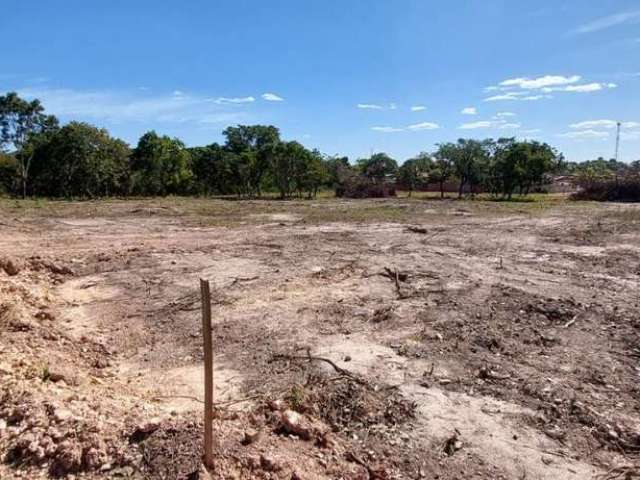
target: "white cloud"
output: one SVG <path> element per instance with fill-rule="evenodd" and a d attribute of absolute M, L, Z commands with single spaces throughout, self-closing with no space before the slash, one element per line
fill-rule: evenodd
<path fill-rule="evenodd" d="M 516 116 L 516 114 L 511 112 L 498 112 L 495 116 L 495 118 L 501 118 L 512 117 Z"/>
<path fill-rule="evenodd" d="M 585 93 L 599 91 L 608 88 L 610 89 L 617 88 L 617 84 L 613 83 L 587 83 L 589 84 L 571 85 L 563 87 L 552 87 L 542 88 L 545 93 L 559 91 L 570 92 L 574 92 Z"/>
<path fill-rule="evenodd" d="M 509 79 L 501 82 L 499 85 L 503 87 L 517 87 L 528 90 L 554 86 L 572 84 L 580 81 L 581 77 L 577 75 L 567 77 L 556 75 L 547 75 L 541 77 L 532 79 L 530 78 L 519 78 Z"/>
<path fill-rule="evenodd" d="M 600 120 L 592 120 L 576 123 L 569 125 L 570 128 L 579 130 L 588 129 L 595 129 L 599 128 L 604 129 L 612 129 L 616 128 L 618 122 L 616 120 L 606 119 L 602 119 Z M 621 126 L 626 129 L 640 128 L 640 122 L 630 121 L 632 122 L 621 122 Z"/>
<path fill-rule="evenodd" d="M 519 134 L 522 135 L 533 135 L 541 132 L 542 130 L 538 128 L 533 128 L 535 129 L 528 129 L 520 130 Z"/>
<path fill-rule="evenodd" d="M 252 96 L 245 97 L 219 97 L 214 100 L 215 103 L 220 104 L 238 104 L 251 103 L 255 101 L 255 98 Z"/>
<path fill-rule="evenodd" d="M 421 123 L 413 124 L 406 127 L 379 126 L 371 127 L 371 130 L 379 132 L 389 133 L 407 131 L 413 131 L 411 132 L 426 130 L 432 130 L 440 128 L 438 124 L 431 122 L 423 122 Z"/>
<path fill-rule="evenodd" d="M 262 99 L 269 101 L 280 102 L 285 100 L 281 97 L 273 93 L 265 93 L 261 95 Z"/>
<path fill-rule="evenodd" d="M 438 124 L 430 122 L 423 122 L 416 124 L 410 125 L 406 128 L 413 131 L 424 130 L 432 130 L 440 128 Z"/>
<path fill-rule="evenodd" d="M 609 137 L 609 132 L 603 131 L 599 131 L 588 129 L 589 130 L 584 130 L 568 132 L 558 135 L 559 137 L 582 140 L 585 139 L 603 139 Z"/>
<path fill-rule="evenodd" d="M 227 111 L 224 106 L 209 98 L 185 94 L 186 93 L 178 91 L 155 96 L 135 88 L 131 91 L 86 91 L 58 88 L 23 88 L 17 92 L 20 96 L 30 99 L 37 98 L 41 100 L 47 112 L 60 116 L 92 121 L 100 120 L 114 123 L 131 122 L 167 122 L 182 123 L 189 122 L 207 124 L 239 121 L 247 117 L 243 112 Z"/>
<path fill-rule="evenodd" d="M 389 105 L 389 109 L 391 110 L 395 110 L 397 109 L 397 105 L 394 103 L 390 103 Z"/>
<path fill-rule="evenodd" d="M 411 111 L 415 112 L 422 111 L 426 110 L 426 107 L 422 105 L 416 105 L 411 107 Z"/>
<path fill-rule="evenodd" d="M 474 107 L 467 107 L 462 109 L 461 114 L 466 115 L 477 115 L 477 109 Z"/>
<path fill-rule="evenodd" d="M 613 120 L 591 120 L 589 121 L 585 121 L 569 125 L 570 128 L 575 129 L 589 129 L 600 128 L 611 129 L 616 127 L 617 122 Z"/>
<path fill-rule="evenodd" d="M 504 120 L 486 120 L 482 121 L 464 123 L 457 128 L 460 129 L 465 130 L 484 129 L 494 128 L 499 129 L 519 129 L 522 125 L 518 123 L 509 123 Z"/>
<path fill-rule="evenodd" d="M 589 23 L 583 25 L 569 33 L 576 34 L 582 34 L 591 33 L 623 24 L 640 21 L 640 10 L 635 10 L 637 11 L 622 12 L 603 17 Z"/>
<path fill-rule="evenodd" d="M 404 131 L 404 129 L 387 126 L 373 126 L 375 127 L 371 127 L 371 130 L 379 132 L 389 133 L 396 132 Z"/>
<path fill-rule="evenodd" d="M 179 97 L 184 96 L 184 92 L 180 90 L 175 90 L 174 92 L 173 90 L 173 95 Z"/>
<path fill-rule="evenodd" d="M 508 92 L 503 94 L 492 96 L 484 99 L 483 102 L 508 101 L 534 101 L 542 99 L 552 98 L 552 95 L 530 95 L 529 92 Z"/>
<path fill-rule="evenodd" d="M 495 126 L 495 122 L 487 121 L 476 121 L 478 122 L 465 123 L 459 126 L 458 128 L 463 130 L 474 129 L 491 128 Z"/>
<path fill-rule="evenodd" d="M 380 110 L 384 109 L 384 107 L 380 105 L 376 104 L 357 104 L 357 108 L 362 109 L 371 109 Z"/>

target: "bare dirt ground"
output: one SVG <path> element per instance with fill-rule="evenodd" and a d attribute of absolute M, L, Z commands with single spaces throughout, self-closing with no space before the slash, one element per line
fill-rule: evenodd
<path fill-rule="evenodd" d="M 640 206 L 565 202 L 505 203 L 402 199 L 348 202 L 331 199 L 301 202 L 162 199 L 76 203 L 0 201 L 0 478 L 201 478 L 202 340 L 198 278 L 210 279 L 214 297 L 217 466 L 211 478 L 334 479 L 550 479 L 637 478 L 640 447 Z"/>

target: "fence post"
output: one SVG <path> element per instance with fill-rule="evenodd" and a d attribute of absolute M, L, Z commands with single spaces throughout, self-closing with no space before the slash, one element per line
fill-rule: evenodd
<path fill-rule="evenodd" d="M 210 286 L 208 281 L 200 279 L 201 294 L 202 300 L 203 344 L 204 352 L 204 383 L 205 393 L 204 397 L 205 401 L 204 412 L 204 462 L 206 467 L 213 468 L 214 464 L 213 457 L 213 392 L 214 388 L 213 375 L 213 355 L 212 336 Z"/>

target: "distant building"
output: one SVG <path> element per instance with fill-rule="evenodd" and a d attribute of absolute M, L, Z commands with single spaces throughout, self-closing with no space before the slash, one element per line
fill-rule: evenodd
<path fill-rule="evenodd" d="M 551 193 L 575 193 L 578 189 L 578 179 L 576 175 L 556 175 L 552 177 L 547 189 Z"/>

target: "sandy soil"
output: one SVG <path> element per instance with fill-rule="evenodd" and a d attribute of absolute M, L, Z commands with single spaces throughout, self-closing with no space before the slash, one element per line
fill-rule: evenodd
<path fill-rule="evenodd" d="M 5 456 L 0 478 L 33 478 L 72 474 L 97 477 L 196 478 L 201 455 L 202 339 L 198 282 L 201 277 L 211 281 L 213 298 L 218 447 L 216 478 L 428 478 L 581 479 L 635 472 L 640 448 L 639 374 L 640 333 L 640 207 L 589 204 L 512 207 L 484 202 L 447 202 L 416 200 L 290 202 L 238 202 L 210 201 L 234 220 L 227 222 L 204 207 L 158 199 L 157 203 L 66 204 L 47 212 L 6 207 L 0 229 L 0 256 L 9 274 L 0 270 L 0 451 Z M 282 408 L 300 411 L 317 440 L 282 431 Z M 260 436 L 243 445 L 242 439 L 255 430 Z"/>

